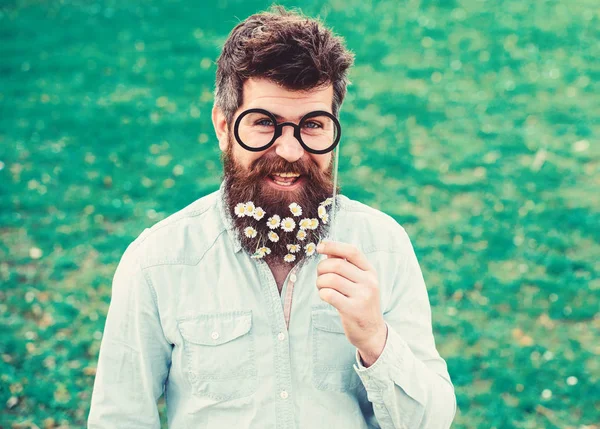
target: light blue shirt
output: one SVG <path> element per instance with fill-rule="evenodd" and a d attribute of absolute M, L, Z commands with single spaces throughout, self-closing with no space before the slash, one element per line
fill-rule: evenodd
<path fill-rule="evenodd" d="M 336 240 L 354 244 L 365 254 L 378 273 L 381 307 L 388 330 L 387 342 L 377 362 L 365 369 L 356 348 L 346 338 L 337 309 L 320 299 L 316 282 L 316 268 L 321 256 L 317 254 L 301 266 L 296 276 L 288 331 L 284 318 L 283 305 L 288 278 L 280 295 L 273 275 L 265 261 L 253 259 L 242 250 L 223 202 L 223 183 L 221 188 L 146 229 L 128 246 L 119 263 L 113 280 L 111 300 L 100 350 L 88 422 L 88 429 L 148 429 L 161 427 L 156 402 L 164 392 L 170 429 L 276 429 L 449 428 L 456 412 L 456 400 L 446 363 L 437 352 L 432 332 L 431 313 L 427 289 L 411 242 L 404 228 L 386 214 L 339 194 L 337 199 Z"/>

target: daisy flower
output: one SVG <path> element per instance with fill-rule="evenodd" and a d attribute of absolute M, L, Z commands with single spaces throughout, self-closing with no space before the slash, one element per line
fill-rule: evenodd
<path fill-rule="evenodd" d="M 245 204 L 245 215 L 248 216 L 253 216 L 254 214 L 255 206 L 253 202 L 250 201 Z"/>
<path fill-rule="evenodd" d="M 264 253 L 263 254 L 267 255 L 271 253 L 271 249 L 265 246 L 264 246 L 260 248 L 259 247 L 258 252 Z"/>
<path fill-rule="evenodd" d="M 296 256 L 292 254 L 287 254 L 286 256 L 285 254 L 284 261 L 287 262 L 293 262 L 296 258 Z"/>
<path fill-rule="evenodd" d="M 254 209 L 254 213 L 253 215 L 254 219 L 259 220 L 260 220 L 264 217 L 265 213 L 264 211 L 261 207 L 257 207 Z"/>
<path fill-rule="evenodd" d="M 297 244 L 287 244 L 287 248 L 290 253 L 297 253 L 299 250 L 300 252 L 300 246 Z"/>
<path fill-rule="evenodd" d="M 291 232 L 295 227 L 295 222 L 292 218 L 288 217 L 286 218 L 284 218 L 281 222 L 281 227 L 284 231 L 289 232 Z"/>
<path fill-rule="evenodd" d="M 324 201 L 321 204 L 321 205 L 326 206 L 328 206 L 332 204 L 333 200 L 333 199 L 334 198 L 330 197 L 328 198 Z"/>
<path fill-rule="evenodd" d="M 276 242 L 280 239 L 279 238 L 278 234 L 273 231 L 270 231 L 268 234 L 268 239 L 273 242 Z"/>
<path fill-rule="evenodd" d="M 326 209 L 324 205 L 320 205 L 318 208 L 318 215 L 321 219 L 326 213 Z"/>
<path fill-rule="evenodd" d="M 301 230 L 310 229 L 311 221 L 311 219 L 307 218 L 305 218 L 301 220 L 299 224 Z"/>
<path fill-rule="evenodd" d="M 255 259 L 259 259 L 263 258 L 266 254 L 270 253 L 270 249 L 268 253 L 265 249 L 269 249 L 264 246 L 262 247 L 257 248 L 255 252 L 251 257 Z"/>
<path fill-rule="evenodd" d="M 270 229 L 274 229 L 280 226 L 280 217 L 277 215 L 273 215 L 267 220 L 267 224 Z"/>
<path fill-rule="evenodd" d="M 307 256 L 311 256 L 315 253 L 316 249 L 316 247 L 315 243 L 311 242 L 312 243 L 308 243 L 305 247 L 304 245 L 305 252 Z"/>
<path fill-rule="evenodd" d="M 246 205 L 243 203 L 239 203 L 235 206 L 234 211 L 237 216 L 238 217 L 242 217 L 246 215 L 245 210 Z"/>
<path fill-rule="evenodd" d="M 249 226 L 244 229 L 244 233 L 248 238 L 252 238 L 256 237 L 257 233 L 257 232 L 253 227 Z"/>
<path fill-rule="evenodd" d="M 296 203 L 291 203 L 289 206 L 291 212 L 293 216 L 300 216 L 302 213 L 302 208 Z"/>
<path fill-rule="evenodd" d="M 319 219 L 313 218 L 311 219 L 310 220 L 310 226 L 309 228 L 313 230 L 317 228 L 319 223 L 318 220 Z"/>
<path fill-rule="evenodd" d="M 323 224 L 327 224 L 328 222 L 329 216 L 326 212 L 321 218 L 321 220 Z"/>
<path fill-rule="evenodd" d="M 251 258 L 256 259 L 260 259 L 264 257 L 266 255 L 271 253 L 271 250 L 267 247 L 263 246 L 263 247 L 258 248 L 255 252 L 251 257 Z"/>
<path fill-rule="evenodd" d="M 300 229 L 297 234 L 296 237 L 297 239 L 302 241 L 306 238 L 307 234 L 305 230 L 301 229 Z"/>

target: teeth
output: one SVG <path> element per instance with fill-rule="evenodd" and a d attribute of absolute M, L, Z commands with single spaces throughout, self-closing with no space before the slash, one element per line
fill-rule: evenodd
<path fill-rule="evenodd" d="M 291 173 L 275 173 L 272 175 L 276 176 L 285 177 L 299 177 L 300 175 L 301 174 Z"/>

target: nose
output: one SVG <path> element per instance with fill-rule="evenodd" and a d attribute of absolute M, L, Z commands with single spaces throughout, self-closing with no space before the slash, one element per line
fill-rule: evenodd
<path fill-rule="evenodd" d="M 291 163 L 296 161 L 304 156 L 304 150 L 299 141 L 295 138 L 293 126 L 282 126 L 282 135 L 278 137 L 274 144 L 276 154 Z"/>

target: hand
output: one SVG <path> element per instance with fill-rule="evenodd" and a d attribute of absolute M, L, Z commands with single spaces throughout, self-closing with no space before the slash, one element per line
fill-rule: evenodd
<path fill-rule="evenodd" d="M 380 299 L 377 273 L 364 254 L 357 248 L 351 244 L 329 241 L 322 241 L 317 248 L 317 252 L 329 256 L 318 264 L 316 285 L 321 299 L 333 306 L 338 310 L 347 338 L 359 351 L 365 366 L 369 366 L 377 360 L 386 344 L 387 328 L 380 307 Z"/>

